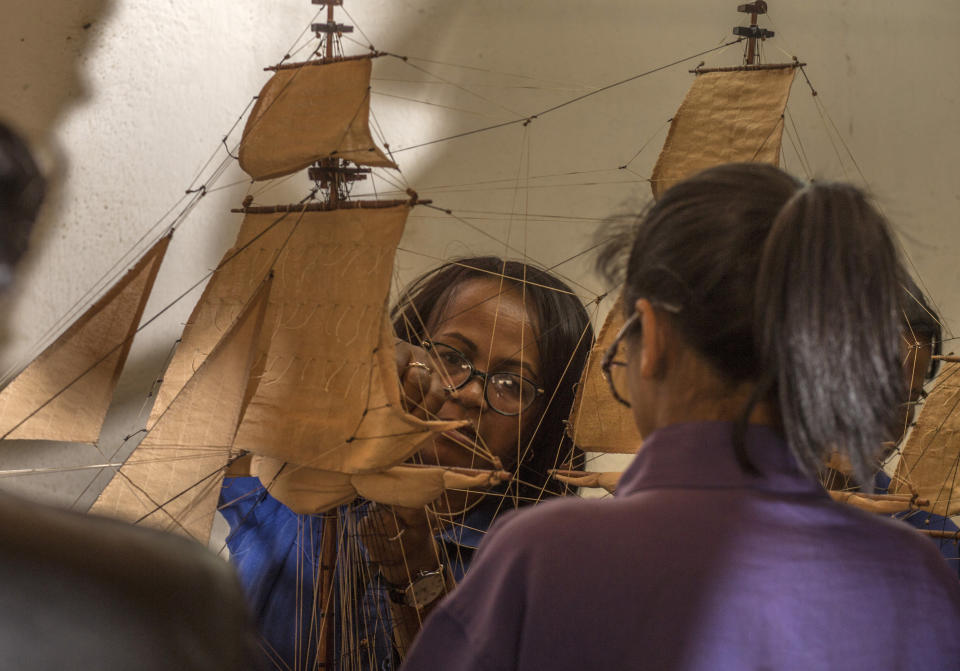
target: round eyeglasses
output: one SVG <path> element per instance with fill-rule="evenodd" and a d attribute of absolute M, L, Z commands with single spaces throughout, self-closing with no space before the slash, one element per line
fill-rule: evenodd
<path fill-rule="evenodd" d="M 486 372 L 478 370 L 466 356 L 454 347 L 441 343 L 424 341 L 420 344 L 429 354 L 431 366 L 441 374 L 446 389 L 453 391 L 465 387 L 473 377 L 480 379 L 487 405 L 496 413 L 507 416 L 515 416 L 527 409 L 546 391 L 532 381 L 516 373 L 502 372 Z"/>
<path fill-rule="evenodd" d="M 628 332 L 632 329 L 640 326 L 640 313 L 634 312 L 623 324 L 609 347 L 604 354 L 601 360 L 601 372 L 608 383 L 612 394 L 617 401 L 627 407 L 631 407 L 631 403 L 617 390 L 627 390 L 627 383 L 626 362 L 616 360 L 620 343 Z M 681 313 L 681 307 L 675 304 L 656 301 L 651 301 L 652 305 L 669 313 L 676 314 Z"/>
<path fill-rule="evenodd" d="M 631 404 L 626 398 L 619 393 L 618 389 L 626 390 L 627 386 L 626 373 L 626 362 L 615 360 L 621 340 L 629 330 L 638 324 L 639 313 L 634 312 L 624 323 L 616 335 L 613 341 L 601 359 L 601 371 L 609 386 L 612 394 L 616 401 L 629 408 Z"/>

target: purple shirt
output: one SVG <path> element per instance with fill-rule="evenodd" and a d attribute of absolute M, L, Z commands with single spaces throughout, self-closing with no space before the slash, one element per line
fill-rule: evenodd
<path fill-rule="evenodd" d="M 799 473 L 784 441 L 771 429 L 752 425 L 747 434 L 747 451 L 761 476 L 743 474 L 734 458 L 730 423 L 704 422 L 669 426 L 652 434 L 622 477 L 615 498 L 556 500 L 501 519 L 485 539 L 464 582 L 429 617 L 402 671 L 505 669 L 547 671 L 636 668 L 662 669 L 960 669 L 960 585 L 931 542 L 903 524 L 834 503 L 818 484 Z"/>

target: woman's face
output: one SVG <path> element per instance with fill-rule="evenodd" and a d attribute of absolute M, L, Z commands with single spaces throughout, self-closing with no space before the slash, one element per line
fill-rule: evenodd
<path fill-rule="evenodd" d="M 533 321 L 534 317 L 522 300 L 518 286 L 492 279 L 470 279 L 455 287 L 440 314 L 432 314 L 428 320 L 428 336 L 433 342 L 448 345 L 462 352 L 477 370 L 492 374 L 503 372 L 519 374 L 541 387 L 543 381 L 539 350 L 536 342 L 537 326 Z M 518 416 L 505 416 L 492 410 L 485 401 L 482 381 L 474 376 L 461 388 L 449 396 L 437 413 L 437 418 L 443 420 L 469 419 L 471 424 L 461 429 L 436 435 L 419 454 L 423 462 L 451 466 L 486 468 L 491 467 L 490 453 L 499 458 L 505 468 L 512 468 L 522 459 L 528 437 L 542 411 L 544 401 L 542 395 Z"/>

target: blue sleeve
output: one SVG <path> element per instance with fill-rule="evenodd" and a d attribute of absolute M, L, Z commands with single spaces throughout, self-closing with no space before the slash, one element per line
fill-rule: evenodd
<path fill-rule="evenodd" d="M 296 668 L 311 668 L 311 653 L 319 636 L 317 618 L 313 617 L 315 581 L 321 548 L 322 522 L 320 517 L 295 514 L 265 491 L 258 479 L 253 477 L 225 478 L 220 494 L 220 509 L 230 527 L 227 545 L 245 593 L 252 614 L 263 639 L 266 656 L 275 662 L 279 659 Z"/>

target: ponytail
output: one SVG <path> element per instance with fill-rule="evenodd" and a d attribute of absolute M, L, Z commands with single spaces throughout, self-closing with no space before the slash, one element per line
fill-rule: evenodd
<path fill-rule="evenodd" d="M 744 438 L 751 409 L 762 400 L 778 406 L 786 439 L 800 467 L 812 475 L 822 469 L 826 455 L 836 449 L 848 455 L 862 483 L 874 473 L 876 458 L 906 397 L 898 354 L 902 320 L 900 280 L 905 276 L 885 221 L 856 188 L 838 184 L 805 185 L 781 170 L 768 164 L 744 163 L 712 167 L 671 187 L 637 224 L 624 280 L 624 305 L 629 310 L 639 297 L 683 307 L 671 320 L 685 340 L 730 383 L 751 382 L 755 390 L 734 427 L 734 444 L 738 460 L 746 472 L 756 472 L 746 453 Z M 601 271 L 612 276 L 614 253 L 602 254 Z"/>
<path fill-rule="evenodd" d="M 787 442 L 801 467 L 812 474 L 821 469 L 829 451 L 836 449 L 848 455 L 855 474 L 862 484 L 868 483 L 876 467 L 876 458 L 883 442 L 891 439 L 889 431 L 906 396 L 898 354 L 902 320 L 899 309 L 901 270 L 898 255 L 884 219 L 855 187 L 839 184 L 815 184 L 800 190 L 779 210 L 763 247 L 756 286 L 754 339 L 762 370 L 768 374 L 780 411 Z"/>

